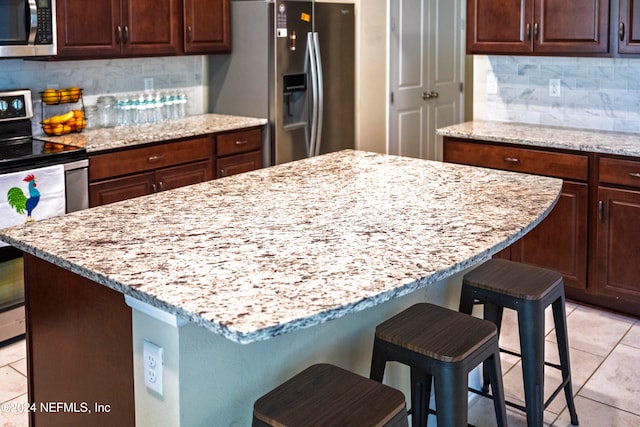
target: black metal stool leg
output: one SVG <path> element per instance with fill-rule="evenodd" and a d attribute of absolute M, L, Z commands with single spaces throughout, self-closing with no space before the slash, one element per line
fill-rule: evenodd
<path fill-rule="evenodd" d="M 560 297 L 556 301 L 552 303 L 552 307 L 557 340 L 558 349 L 563 382 L 566 382 L 564 389 L 566 399 L 572 425 L 578 425 L 578 419 L 575 407 L 572 388 L 569 351 L 568 338 L 566 323 L 566 319 L 565 302 L 564 297 Z"/>
<path fill-rule="evenodd" d="M 503 314 L 504 308 L 492 303 L 486 302 L 483 304 L 484 308 L 484 319 L 490 321 L 496 325 L 497 329 L 497 336 L 500 336 L 501 325 Z M 483 380 L 482 391 L 488 394 L 490 382 L 490 368 L 486 362 L 483 365 Z"/>
<path fill-rule="evenodd" d="M 504 390 L 501 367 L 499 360 L 500 354 L 499 350 L 497 350 L 492 357 L 485 361 L 484 365 L 489 367 L 490 380 L 497 425 L 499 427 L 503 427 L 507 425 L 506 410 L 504 396 Z"/>
<path fill-rule="evenodd" d="M 386 350 L 386 346 L 377 339 L 375 339 L 374 343 L 370 373 L 370 379 L 374 380 L 381 383 L 383 382 L 384 373 L 387 359 Z"/>
<path fill-rule="evenodd" d="M 427 374 L 423 371 L 415 367 L 411 367 L 411 408 L 412 412 L 411 416 L 412 422 L 412 426 L 426 427 L 429 413 L 429 402 L 431 391 L 432 376 Z"/>
<path fill-rule="evenodd" d="M 467 427 L 468 413 L 468 372 L 463 370 L 444 368 L 434 375 L 435 395 L 438 427 Z"/>
<path fill-rule="evenodd" d="M 527 423 L 528 427 L 543 427 L 544 399 L 544 309 L 538 304 L 525 302 L 518 310 L 518 319 L 522 360 L 522 365 L 526 407 Z"/>

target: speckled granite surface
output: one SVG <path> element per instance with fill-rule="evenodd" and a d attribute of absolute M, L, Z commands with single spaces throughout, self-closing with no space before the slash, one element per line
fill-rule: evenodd
<path fill-rule="evenodd" d="M 436 130 L 439 135 L 469 139 L 477 139 L 496 142 L 500 142 L 552 148 L 573 150 L 640 157 L 640 134 L 603 131 L 585 130 L 557 127 L 501 122 L 479 121 L 472 121 L 443 128 Z"/>
<path fill-rule="evenodd" d="M 25 251 L 171 313 L 176 314 L 241 344 L 261 340 L 334 319 L 381 303 L 436 282 L 511 244 L 542 220 L 558 198 L 562 180 L 458 165 L 347 150 L 78 212 L 0 231 L 1 238 Z"/>
<path fill-rule="evenodd" d="M 73 133 L 61 136 L 48 137 L 38 136 L 39 139 L 85 148 L 88 153 L 92 153 L 105 150 L 128 147 L 148 143 L 197 136 L 262 125 L 267 123 L 266 119 L 216 114 L 205 114 L 196 116 L 190 116 L 182 119 L 153 124 L 89 130 L 81 133 Z"/>

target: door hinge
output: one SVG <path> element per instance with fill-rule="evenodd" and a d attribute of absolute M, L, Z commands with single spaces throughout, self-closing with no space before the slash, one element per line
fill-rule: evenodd
<path fill-rule="evenodd" d="M 391 92 L 390 95 L 390 103 L 393 104 L 394 102 L 394 92 Z"/>
<path fill-rule="evenodd" d="M 462 81 L 460 84 L 460 91 L 461 93 L 464 92 L 464 84 Z"/>

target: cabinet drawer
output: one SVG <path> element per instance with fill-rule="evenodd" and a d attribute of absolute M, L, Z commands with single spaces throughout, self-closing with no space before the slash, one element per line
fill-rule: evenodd
<path fill-rule="evenodd" d="M 247 152 L 261 149 L 262 141 L 260 128 L 252 130 L 222 134 L 217 136 L 217 156 L 223 156 Z"/>
<path fill-rule="evenodd" d="M 584 181 L 588 180 L 588 156 L 584 155 L 560 153 L 522 148 L 494 145 L 450 139 L 446 139 L 444 145 L 444 161 L 505 170 L 536 174 L 561 178 Z"/>
<path fill-rule="evenodd" d="M 220 178 L 259 169 L 262 167 L 262 152 L 255 152 L 242 154 L 228 157 L 217 160 L 216 165 L 217 172 L 216 173 L 216 178 Z"/>
<path fill-rule="evenodd" d="M 210 159 L 212 148 L 212 140 L 207 137 L 182 141 L 130 149 L 112 153 L 100 154 L 89 157 L 89 180 L 94 181 L 127 174 L 140 172 L 201 160 Z"/>
<path fill-rule="evenodd" d="M 604 183 L 615 184 L 627 186 L 640 187 L 640 161 L 626 160 L 603 157 L 599 159 L 599 182 Z"/>

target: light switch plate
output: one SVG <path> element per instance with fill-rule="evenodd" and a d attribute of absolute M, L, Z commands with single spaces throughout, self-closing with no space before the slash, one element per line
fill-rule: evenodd
<path fill-rule="evenodd" d="M 561 95 L 561 80 L 559 79 L 549 79 L 549 96 L 552 97 L 560 97 Z"/>

